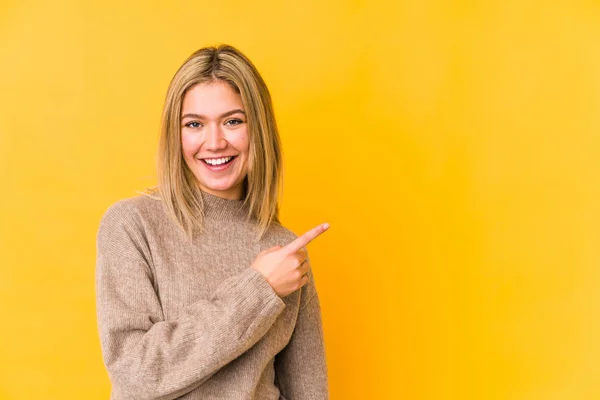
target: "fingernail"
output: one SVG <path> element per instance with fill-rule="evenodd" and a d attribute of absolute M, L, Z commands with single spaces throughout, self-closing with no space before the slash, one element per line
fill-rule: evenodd
<path fill-rule="evenodd" d="M 329 223 L 325 223 L 323 226 L 324 229 L 328 229 L 330 225 Z"/>

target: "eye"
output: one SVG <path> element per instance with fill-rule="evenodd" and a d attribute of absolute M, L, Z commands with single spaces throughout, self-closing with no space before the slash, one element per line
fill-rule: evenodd
<path fill-rule="evenodd" d="M 225 123 L 227 124 L 232 123 L 229 125 L 238 125 L 243 123 L 243 121 L 239 119 L 233 119 L 229 120 Z"/>
<path fill-rule="evenodd" d="M 184 125 L 187 127 L 192 128 L 198 128 L 200 123 L 196 121 L 191 121 L 193 122 L 190 122 Z M 197 124 L 194 126 L 192 126 L 192 124 Z"/>

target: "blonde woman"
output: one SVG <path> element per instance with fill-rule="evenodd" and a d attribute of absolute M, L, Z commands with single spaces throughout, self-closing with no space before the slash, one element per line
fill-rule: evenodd
<path fill-rule="evenodd" d="M 282 186 L 282 152 L 269 92 L 263 80 L 250 60 L 234 47 L 222 45 L 200 49 L 187 58 L 175 74 L 168 88 L 162 116 L 158 158 L 158 185 L 136 196 L 117 201 L 104 212 L 97 233 L 96 292 L 98 325 L 103 358 L 112 386 L 110 399 L 204 399 L 328 399 L 328 379 L 319 300 L 305 246 L 330 227 L 325 222 L 299 237 L 279 223 L 278 199 Z"/>

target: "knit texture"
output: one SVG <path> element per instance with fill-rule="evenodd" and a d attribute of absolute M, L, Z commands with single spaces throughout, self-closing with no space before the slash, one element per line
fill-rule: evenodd
<path fill-rule="evenodd" d="M 248 211 L 242 200 L 229 200 L 201 191 L 205 213 L 205 231 L 190 242 L 169 217 L 161 201 L 142 195 L 117 201 L 107 209 L 101 219 L 97 233 L 96 288 L 96 309 L 102 355 L 112 386 L 110 400 L 195 399 L 282 399 L 289 400 L 328 399 L 328 379 L 320 305 L 312 271 L 306 285 L 285 297 L 279 297 L 261 273 L 250 267 L 260 251 L 275 246 L 288 244 L 298 236 L 278 223 L 273 223 L 260 241 L 255 240 L 255 220 L 245 222 Z"/>

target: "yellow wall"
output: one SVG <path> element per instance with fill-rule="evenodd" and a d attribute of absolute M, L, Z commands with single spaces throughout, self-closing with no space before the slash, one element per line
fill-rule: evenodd
<path fill-rule="evenodd" d="M 237 46 L 255 62 L 272 91 L 284 145 L 286 174 L 282 221 L 298 234 L 326 220 L 331 230 L 309 246 L 322 304 L 332 399 L 600 399 L 600 214 L 599 210 L 600 90 L 600 2 L 592 1 L 465 0 L 461 1 L 235 1 L 109 2 L 0 0 L 0 232 L 2 325 L 0 331 L 0 399 L 107 399 L 110 385 L 102 363 L 96 329 L 94 290 L 95 238 L 98 220 L 109 204 L 153 183 L 158 120 L 166 87 L 177 67 L 197 47 L 224 42 Z"/>

